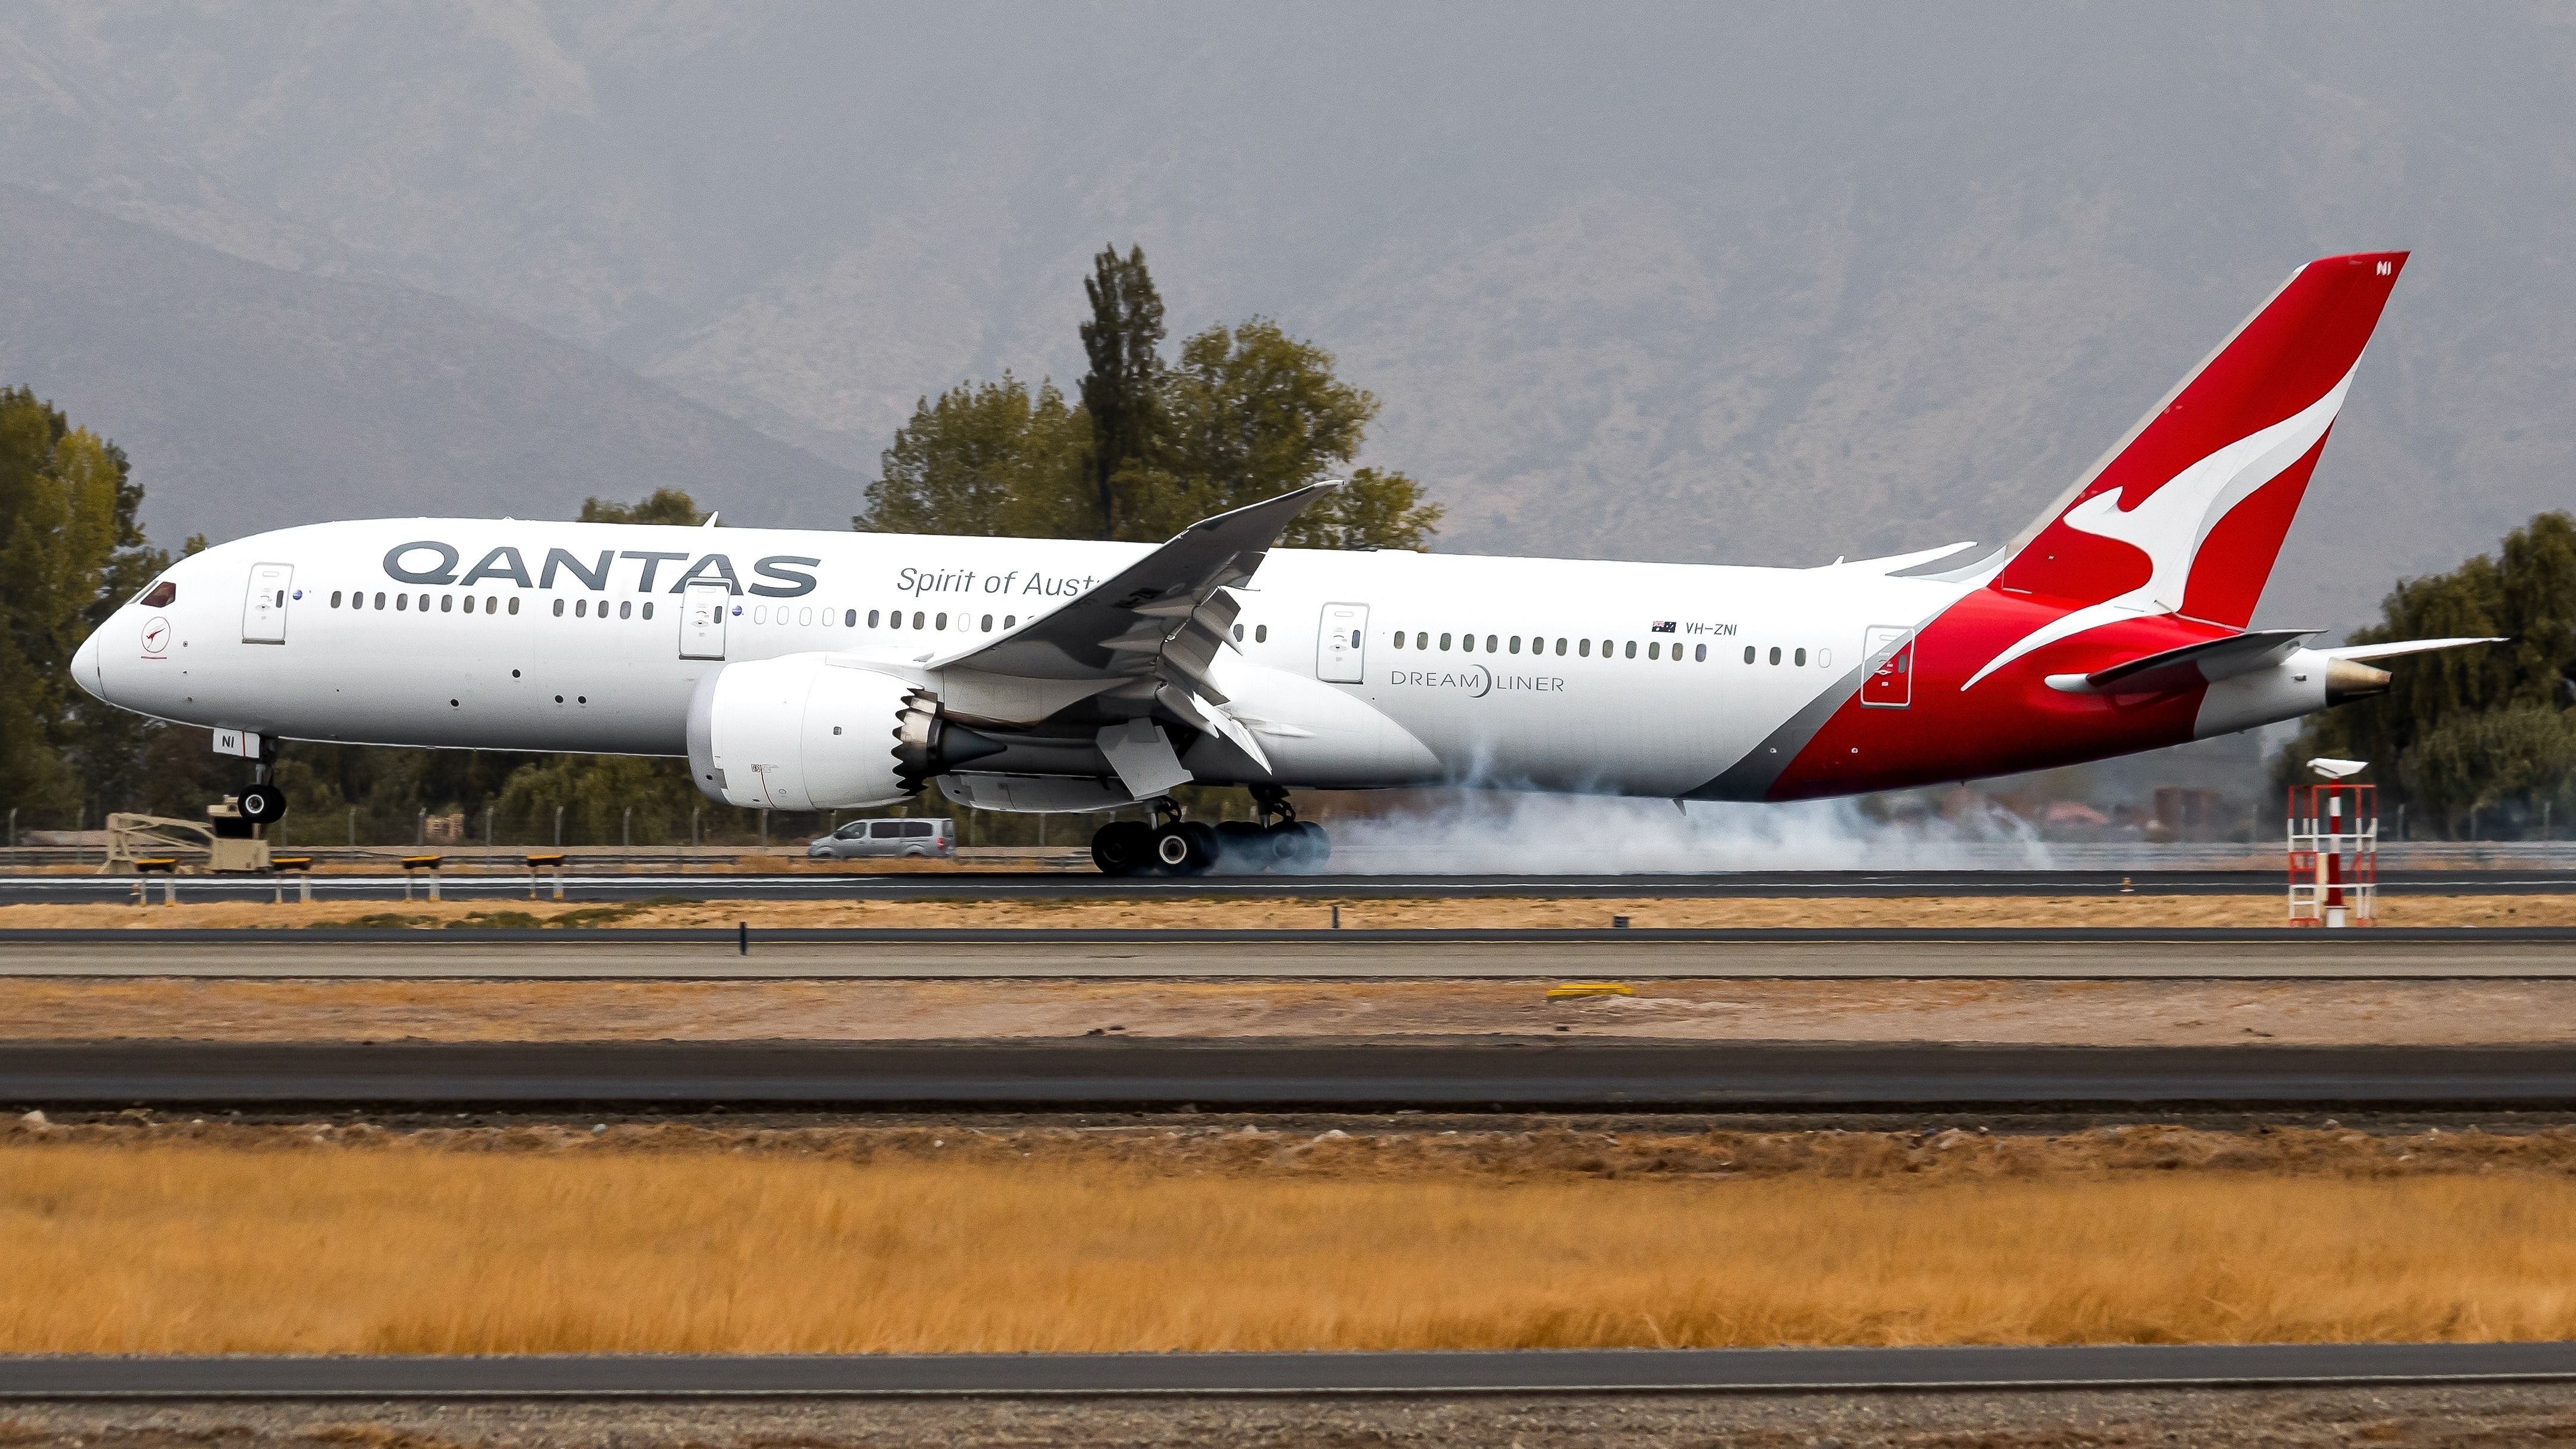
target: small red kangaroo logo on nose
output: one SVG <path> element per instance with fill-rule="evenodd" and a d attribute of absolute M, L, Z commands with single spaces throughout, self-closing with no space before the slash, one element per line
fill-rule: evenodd
<path fill-rule="evenodd" d="M 146 654 L 158 654 L 163 653 L 169 626 L 166 618 L 155 617 L 146 623 L 142 632 L 142 643 Z"/>

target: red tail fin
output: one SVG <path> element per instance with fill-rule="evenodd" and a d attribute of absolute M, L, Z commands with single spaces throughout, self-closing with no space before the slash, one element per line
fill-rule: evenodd
<path fill-rule="evenodd" d="M 2355 369 L 2408 254 L 2391 252 L 2325 258 L 2304 266 L 2016 542 L 1992 587 L 2125 611 L 2175 613 L 2237 629 L 2249 621 Z"/>

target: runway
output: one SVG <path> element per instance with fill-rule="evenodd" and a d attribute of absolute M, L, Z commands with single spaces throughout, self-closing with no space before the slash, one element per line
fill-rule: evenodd
<path fill-rule="evenodd" d="M 2576 1343 L 2210 1345 L 1317 1353 L 1200 1353 L 724 1356 L 223 1357 L 0 1357 L 0 1400 L 400 1399 L 604 1399 L 954 1397 L 1287 1396 L 1701 1393 L 2326 1386 L 2576 1380 Z"/>
<path fill-rule="evenodd" d="M 2273 894 L 2283 887 L 2278 870 L 2101 871 L 2095 870 L 1818 871 L 1569 875 L 1272 875 L 1118 879 L 1087 872 L 921 871 L 877 874 L 855 869 L 771 874 L 669 872 L 576 874 L 564 878 L 568 898 L 596 903 L 678 896 L 694 899 L 1156 899 L 1231 896 L 1247 898 L 1614 898 L 2048 896 L 2131 893 L 2178 895 Z M 2534 870 L 2388 871 L 2379 886 L 2386 894 L 2564 894 L 2576 892 L 2576 871 Z M 126 901 L 138 877 L 127 875 L 0 875 L 0 904 Z M 405 878 L 390 868 L 384 874 L 317 874 L 310 878 L 316 900 L 404 900 Z M 457 870 L 442 878 L 449 899 L 527 900 L 531 887 L 524 871 Z M 182 900 L 270 900 L 276 884 L 268 877 L 179 877 Z"/>
<path fill-rule="evenodd" d="M 0 976 L 74 977 L 700 980 L 711 979 L 1531 979 L 1579 976 L 1656 979 L 2499 980 L 2576 978 L 2576 928 L 2301 931 L 2284 928 L 2176 930 L 1933 930 L 1145 931 L 1015 930 L 749 931 L 0 931 Z"/>
<path fill-rule="evenodd" d="M 2576 1047 L 2140 1047 L 2135 1048 L 1678 1042 L 1553 1036 L 1448 1041 L 1121 1038 L 938 1042 L 333 1043 L 57 1042 L 0 1044 L 0 1103 L 11 1108 L 151 1105 L 181 1108 L 306 1106 L 522 1108 L 621 1105 L 662 1110 L 749 1106 L 841 1110 L 1167 1110 L 1186 1106 L 1240 1110 L 1896 1110 L 2062 1106 L 2559 1109 L 2576 1103 Z"/>

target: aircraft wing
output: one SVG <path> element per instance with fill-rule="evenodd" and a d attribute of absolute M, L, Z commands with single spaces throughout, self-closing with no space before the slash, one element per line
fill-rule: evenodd
<path fill-rule="evenodd" d="M 1201 521 L 1108 580 L 1063 606 L 1004 635 L 927 665 L 943 674 L 942 702 L 960 717 L 1028 725 L 1080 699 L 1106 695 L 1107 713 L 1132 717 L 1149 714 L 1158 700 L 1188 720 L 1230 734 L 1205 706 L 1226 702 L 1207 676 L 1210 662 L 1225 643 L 1239 605 L 1220 591 L 1250 579 L 1280 534 L 1299 514 L 1341 483 L 1333 479 Z"/>

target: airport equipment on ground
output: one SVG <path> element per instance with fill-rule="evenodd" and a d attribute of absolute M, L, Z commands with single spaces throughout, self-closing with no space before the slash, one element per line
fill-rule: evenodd
<path fill-rule="evenodd" d="M 2288 877 L 2288 919 L 2293 926 L 2376 926 L 2378 823 L 2375 785 L 2338 778 L 2330 783 L 2291 786 L 2288 795 L 2287 818 Z"/>

